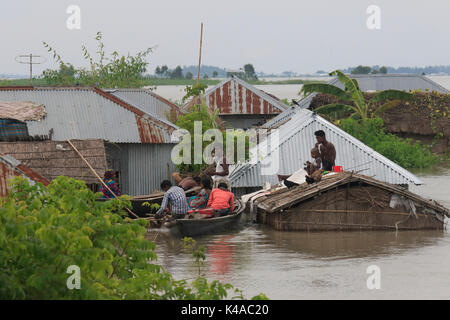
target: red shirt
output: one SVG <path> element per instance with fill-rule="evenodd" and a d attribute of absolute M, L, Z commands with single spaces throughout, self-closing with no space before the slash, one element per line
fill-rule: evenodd
<path fill-rule="evenodd" d="M 234 196 L 232 192 L 223 190 L 222 190 L 218 188 L 217 189 L 213 189 L 210 194 L 208 203 L 207 207 L 218 210 L 223 209 L 230 208 L 231 211 L 235 210 L 234 209 Z"/>

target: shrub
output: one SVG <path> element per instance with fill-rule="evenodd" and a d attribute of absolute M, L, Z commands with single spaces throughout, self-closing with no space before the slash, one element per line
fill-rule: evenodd
<path fill-rule="evenodd" d="M 130 207 L 130 202 L 124 198 L 102 202 L 96 201 L 100 194 L 95 194 L 87 188 L 84 182 L 65 177 L 58 177 L 47 187 L 37 184 L 31 187 L 25 178 L 17 177 L 13 180 L 8 197 L 0 199 L 0 299 L 221 299 L 227 297 L 227 290 L 232 286 L 215 281 L 209 283 L 205 278 L 199 277 L 191 285 L 184 280 L 178 281 L 153 262 L 157 259 L 154 244 L 146 239 L 146 220 L 132 220 L 126 217 L 124 206 Z M 67 268 L 73 264 L 80 268 L 81 288 L 69 290 L 67 284 L 69 276 Z"/>
<path fill-rule="evenodd" d="M 405 168 L 425 168 L 430 167 L 438 163 L 439 157 L 431 152 L 429 148 L 411 139 L 403 139 L 392 134 L 386 133 L 383 128 L 383 120 L 380 118 L 372 118 L 358 121 L 350 118 L 341 121 L 341 128 L 345 131 L 397 164 Z"/>

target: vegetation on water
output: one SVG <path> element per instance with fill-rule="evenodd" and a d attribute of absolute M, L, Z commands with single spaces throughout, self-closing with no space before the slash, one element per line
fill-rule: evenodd
<path fill-rule="evenodd" d="M 116 50 L 107 56 L 105 50 L 101 32 L 98 32 L 95 38 L 98 44 L 97 54 L 98 58 L 97 61 L 84 45 L 82 45 L 83 58 L 89 62 L 90 68 L 88 69 L 75 67 L 70 63 L 64 61 L 54 48 L 44 41 L 44 45 L 59 65 L 59 69 L 47 69 L 43 71 L 42 77 L 45 81 L 47 85 L 75 85 L 94 86 L 106 88 L 135 87 L 140 87 L 144 86 L 143 77 L 149 63 L 147 59 L 154 49 L 148 48 L 133 55 L 120 55 Z"/>
<path fill-rule="evenodd" d="M 387 110 L 397 107 L 403 100 L 411 100 L 412 94 L 398 90 L 386 90 L 378 92 L 372 99 L 366 102 L 363 94 L 356 79 L 352 79 L 339 70 L 330 73 L 330 76 L 337 76 L 339 80 L 346 88 L 343 90 L 336 86 L 323 83 L 314 83 L 304 84 L 300 93 L 307 95 L 314 92 L 329 94 L 333 95 L 346 103 L 333 103 L 325 105 L 315 109 L 315 112 L 327 115 L 336 120 L 346 117 L 349 112 L 351 117 L 365 120 L 371 117 L 376 117 Z M 383 103 L 381 106 L 373 107 L 379 103 Z"/>
<path fill-rule="evenodd" d="M 90 191 L 82 181 L 60 176 L 47 187 L 38 184 L 31 186 L 25 178 L 17 177 L 12 182 L 9 195 L 0 200 L 0 288 L 0 299 L 226 299 L 233 286 L 216 281 L 210 282 L 200 276 L 190 283 L 185 280 L 176 280 L 158 264 L 154 243 L 146 239 L 146 220 L 130 220 L 123 208 L 132 206 L 125 196 L 105 202 L 95 201 L 101 194 Z M 253 298 L 264 299 L 265 295 L 261 294 Z M 77 289 L 77 275 L 80 281 Z M 195 255 L 202 259 L 206 257 Z M 78 266 L 79 274 L 75 271 Z"/>
<path fill-rule="evenodd" d="M 373 118 L 357 120 L 348 118 L 341 121 L 340 127 L 345 131 L 397 164 L 405 168 L 427 168 L 437 164 L 440 160 L 439 156 L 432 153 L 429 148 L 411 139 L 403 139 L 393 134 L 385 132 L 383 121 L 381 118 Z"/>

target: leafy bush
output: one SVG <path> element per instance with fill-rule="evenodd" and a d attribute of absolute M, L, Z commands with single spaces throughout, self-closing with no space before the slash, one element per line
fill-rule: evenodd
<path fill-rule="evenodd" d="M 438 163 L 439 157 L 431 152 L 429 148 L 411 139 L 403 139 L 392 134 L 386 133 L 383 128 L 383 120 L 380 118 L 372 118 L 358 121 L 350 118 L 341 121 L 341 128 L 345 131 L 397 164 L 405 168 L 425 168 L 430 167 Z"/>
<path fill-rule="evenodd" d="M 146 239 L 146 220 L 132 220 L 126 217 L 124 206 L 130 207 L 130 202 L 124 198 L 102 202 L 95 201 L 100 196 L 90 191 L 83 182 L 65 177 L 58 177 L 47 187 L 37 184 L 31 187 L 27 180 L 17 176 L 13 181 L 9 196 L 0 200 L 0 299 L 222 299 L 227 297 L 227 290 L 233 288 L 228 284 L 222 284 L 216 281 L 210 283 L 204 278 L 198 277 L 191 285 L 184 280 L 178 281 L 153 262 L 157 259 L 154 244 Z M 80 267 L 81 289 L 68 289 L 67 282 L 70 275 L 66 272 L 71 264 Z"/>

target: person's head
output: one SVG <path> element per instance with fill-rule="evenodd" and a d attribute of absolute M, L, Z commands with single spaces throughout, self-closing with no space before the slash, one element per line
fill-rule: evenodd
<path fill-rule="evenodd" d="M 212 189 L 211 186 L 211 180 L 207 177 L 203 177 L 201 180 L 201 185 L 203 189 Z"/>
<path fill-rule="evenodd" d="M 198 185 L 202 184 L 201 183 L 201 178 L 198 176 L 194 176 L 193 179 L 197 184 Z"/>
<path fill-rule="evenodd" d="M 172 184 L 169 180 L 165 180 L 161 182 L 161 186 L 160 184 L 162 190 L 165 191 L 169 190 L 172 186 Z"/>
<path fill-rule="evenodd" d="M 314 133 L 316 137 L 318 143 L 321 143 L 326 142 L 325 132 L 323 130 L 319 130 Z"/>
<path fill-rule="evenodd" d="M 320 154 L 318 148 L 312 148 L 311 150 L 311 154 L 312 158 L 316 158 L 320 157 Z"/>
<path fill-rule="evenodd" d="M 221 189 L 228 190 L 228 185 L 226 183 L 222 182 L 218 184 L 218 188 Z"/>
<path fill-rule="evenodd" d="M 113 178 L 113 174 L 112 170 L 108 170 L 104 172 L 104 179 L 111 179 Z"/>

